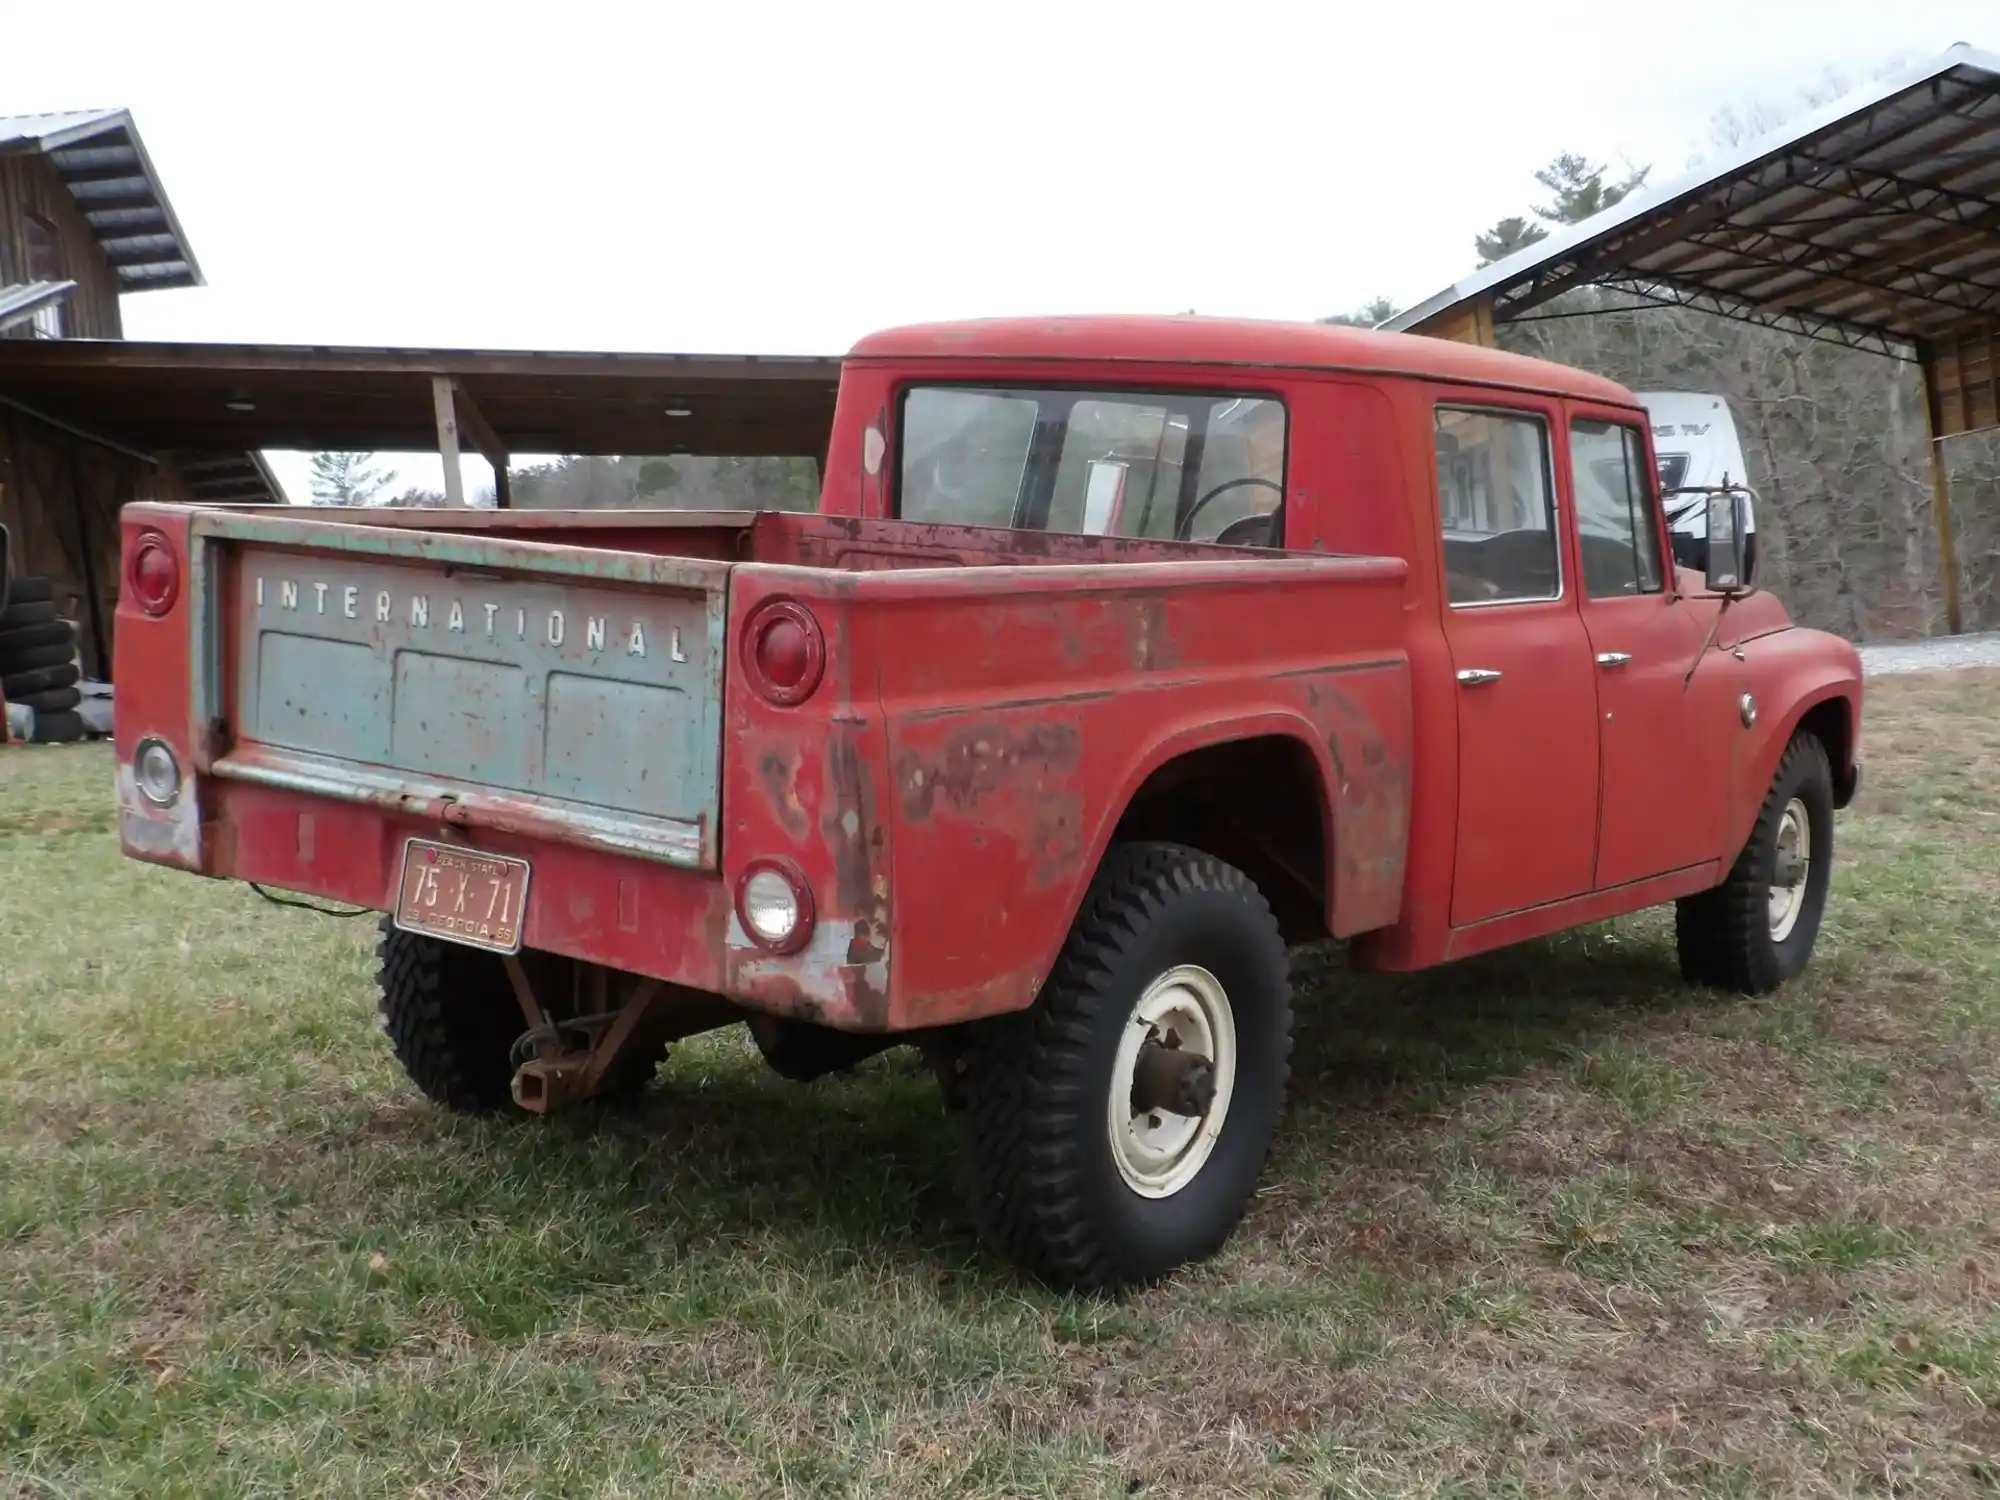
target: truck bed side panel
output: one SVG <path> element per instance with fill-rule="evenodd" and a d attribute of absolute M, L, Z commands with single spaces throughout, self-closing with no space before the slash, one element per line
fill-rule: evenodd
<path fill-rule="evenodd" d="M 875 996 L 865 971 L 848 977 L 895 1028 L 942 1024 L 1028 1005 L 1044 980 L 1128 799 L 1153 770 L 1180 753 L 1220 741 L 1279 734 L 1300 742 L 1320 769 L 1325 804 L 1299 810 L 1331 824 L 1333 927 L 1349 933 L 1395 920 L 1403 884 L 1410 756 L 1408 678 L 1400 644 L 1403 564 L 1360 559 L 1262 560 L 1239 556 L 1210 566 L 1072 568 L 927 570 L 833 580 L 808 570 L 740 568 L 732 588 L 733 619 L 761 595 L 811 596 L 815 612 L 833 612 L 827 635 L 855 660 L 841 668 L 834 742 L 816 749 L 749 721 L 731 755 L 753 759 L 754 772 L 732 767 L 726 820 L 731 864 L 760 836 L 804 835 L 827 862 L 812 878 L 834 880 L 836 921 L 819 961 L 886 965 L 887 996 Z"/>

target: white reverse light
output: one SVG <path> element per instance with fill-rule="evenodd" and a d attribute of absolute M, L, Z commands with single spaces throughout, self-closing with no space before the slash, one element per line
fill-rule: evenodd
<path fill-rule="evenodd" d="M 796 932 L 801 916 L 799 899 L 790 882 L 775 869 L 765 868 L 753 872 L 744 884 L 741 905 L 743 919 L 755 935 L 764 942 L 775 946 L 785 943 Z"/>
<path fill-rule="evenodd" d="M 180 769 L 171 749 L 159 739 L 147 739 L 140 742 L 134 758 L 135 785 L 146 800 L 160 807 L 171 807 L 177 800 L 181 791 L 182 782 Z"/>

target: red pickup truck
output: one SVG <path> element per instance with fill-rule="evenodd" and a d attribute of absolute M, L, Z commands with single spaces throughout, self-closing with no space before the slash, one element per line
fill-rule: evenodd
<path fill-rule="evenodd" d="M 130 506 L 116 642 L 120 836 L 131 857 L 382 910 L 380 1001 L 391 1044 L 417 1087 L 448 1108 L 551 1107 L 642 1087 L 672 1040 L 740 1021 L 780 1073 L 807 1078 L 901 1042 L 922 1047 L 963 1130 L 979 1224 L 1001 1250 L 1049 1281 L 1098 1288 L 1151 1279 L 1224 1243 L 1253 1189 L 1285 1094 L 1292 1025 L 1287 946 L 1343 938 L 1363 967 L 1412 970 L 1671 900 L 1685 978 L 1755 994 L 1799 973 L 1812 951 L 1828 891 L 1834 816 L 1858 787 L 1858 656 L 1744 585 L 1734 497 L 1713 497 L 1707 578 L 1672 567 L 1645 413 L 1628 390 L 1578 371 L 1423 337 L 1223 320 L 1091 318 L 955 324 L 870 337 L 846 361 L 817 514 L 317 512 Z"/>

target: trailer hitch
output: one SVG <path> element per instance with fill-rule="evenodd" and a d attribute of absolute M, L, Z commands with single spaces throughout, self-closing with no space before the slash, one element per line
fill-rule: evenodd
<path fill-rule="evenodd" d="M 541 1002 L 529 972 L 516 955 L 504 958 L 508 977 L 529 1028 L 514 1044 L 515 1072 L 509 1089 L 516 1104 L 532 1112 L 547 1113 L 600 1095 L 638 1048 L 665 1044 L 742 1019 L 744 1013 L 730 1001 L 653 978 L 635 977 L 622 1006 L 556 1019 Z M 601 1003 L 607 996 L 612 972 L 591 965 L 588 978 Z"/>

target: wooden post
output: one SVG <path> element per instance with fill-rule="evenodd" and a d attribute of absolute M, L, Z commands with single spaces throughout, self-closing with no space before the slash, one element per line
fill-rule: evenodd
<path fill-rule="evenodd" d="M 1963 633 L 1959 570 L 1953 538 L 1949 473 L 1943 443 L 1934 353 L 1927 347 L 1920 351 L 1919 368 L 1923 384 L 1927 443 L 1932 472 L 1933 511 L 1939 546 L 1940 568 L 1948 635 Z"/>
<path fill-rule="evenodd" d="M 439 450 L 443 463 L 446 503 L 453 507 L 463 507 L 466 503 L 461 469 L 458 421 L 455 406 L 453 381 L 448 376 L 436 375 L 432 381 Z"/>
<path fill-rule="evenodd" d="M 467 437 L 493 468 L 495 487 L 495 503 L 498 508 L 510 508 L 511 496 L 508 469 L 509 455 L 498 434 L 462 382 L 455 378 L 441 377 L 448 385 L 458 429 Z"/>

